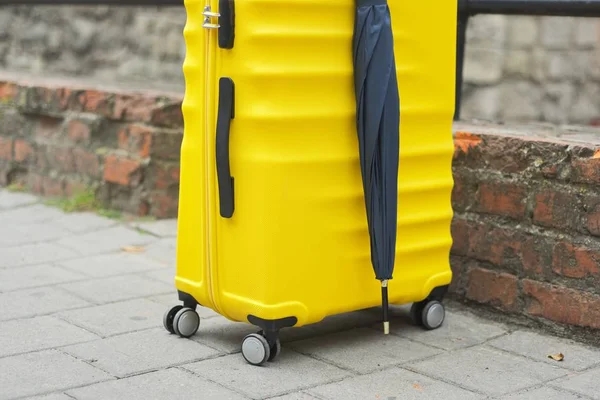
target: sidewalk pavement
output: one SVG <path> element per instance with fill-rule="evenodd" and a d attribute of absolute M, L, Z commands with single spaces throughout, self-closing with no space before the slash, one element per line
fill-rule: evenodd
<path fill-rule="evenodd" d="M 199 311 L 203 321 L 197 334 L 189 340 L 170 335 L 162 326 L 163 311 L 178 303 L 173 283 L 176 225 L 175 220 L 126 224 L 89 213 L 66 214 L 57 209 L 43 205 L 36 197 L 0 190 L 0 399 L 90 400 L 135 399 L 276 399 L 299 400 L 324 399 L 403 399 L 543 399 L 547 400 L 600 399 L 600 349 L 481 319 L 456 306 L 449 309 L 444 327 L 431 332 L 409 325 L 406 307 L 393 308 L 392 334 L 385 336 L 379 331 L 379 311 L 367 310 L 331 317 L 316 325 L 282 331 L 283 351 L 277 360 L 261 368 L 246 364 L 239 351 L 242 338 L 257 329 L 247 324 L 233 323 L 204 308 Z M 561 363 L 546 357 L 552 353 L 564 353 Z M 127 246 L 143 246 L 144 252 L 127 252 Z"/>

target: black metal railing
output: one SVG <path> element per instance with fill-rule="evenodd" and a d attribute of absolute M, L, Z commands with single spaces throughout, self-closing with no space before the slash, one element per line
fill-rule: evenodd
<path fill-rule="evenodd" d="M 600 17 L 600 0 L 458 0 L 457 43 L 456 47 L 457 55 L 456 60 L 455 120 L 460 119 L 463 82 L 463 70 L 466 41 L 466 34 L 469 18 L 474 15 L 485 14 L 545 16 Z M 185 0 L 0 0 L 0 6 L 5 5 L 93 5 L 148 6 L 182 6 Z"/>

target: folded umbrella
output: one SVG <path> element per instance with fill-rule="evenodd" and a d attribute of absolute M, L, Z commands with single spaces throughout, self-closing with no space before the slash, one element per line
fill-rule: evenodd
<path fill-rule="evenodd" d="M 395 256 L 397 220 L 399 149 L 400 106 L 395 64 L 394 44 L 389 7 L 386 0 L 356 0 L 356 6 L 353 47 L 357 131 L 359 144 L 360 160 L 367 219 L 370 238 L 371 260 L 376 279 L 381 280 L 384 333 L 389 333 L 387 283 L 393 276 Z"/>

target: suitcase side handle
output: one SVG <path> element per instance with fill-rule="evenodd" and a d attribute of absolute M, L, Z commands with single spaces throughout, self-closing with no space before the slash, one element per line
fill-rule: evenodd
<path fill-rule="evenodd" d="M 231 175 L 230 168 L 229 145 L 231 120 L 234 118 L 234 83 L 232 79 L 227 77 L 222 77 L 219 81 L 219 98 L 217 122 L 216 135 L 216 162 L 219 191 L 220 215 L 224 218 L 231 218 L 234 211 L 234 179 Z"/>

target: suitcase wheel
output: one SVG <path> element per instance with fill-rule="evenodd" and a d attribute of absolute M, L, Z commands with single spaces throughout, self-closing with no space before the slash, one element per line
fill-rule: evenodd
<path fill-rule="evenodd" d="M 246 361 L 250 364 L 258 366 L 262 365 L 271 358 L 271 347 L 265 337 L 257 333 L 253 333 L 248 335 L 243 339 L 241 349 L 242 355 Z"/>
<path fill-rule="evenodd" d="M 438 329 L 443 323 L 445 318 L 445 308 L 439 301 L 433 300 L 427 301 L 415 303 L 411 306 L 410 315 L 411 319 L 415 325 L 422 326 L 428 330 Z"/>
<path fill-rule="evenodd" d="M 196 311 L 190 308 L 179 305 L 172 308 L 166 312 L 163 318 L 163 324 L 166 330 L 173 334 L 176 334 L 184 338 L 189 338 L 197 332 L 200 324 L 200 318 Z"/>

